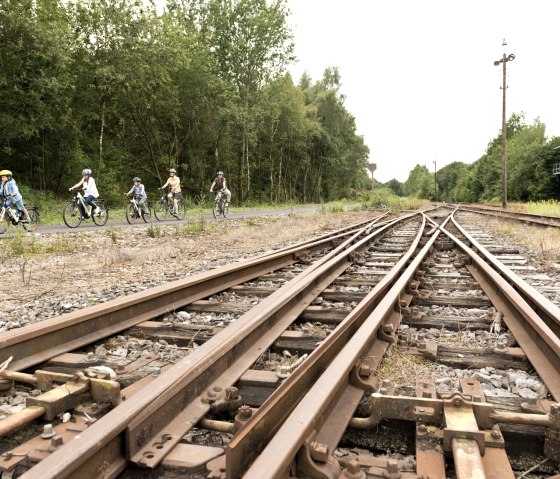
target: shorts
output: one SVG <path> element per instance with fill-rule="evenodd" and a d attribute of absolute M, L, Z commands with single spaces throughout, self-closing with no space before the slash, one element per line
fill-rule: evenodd
<path fill-rule="evenodd" d="M 18 210 L 18 211 L 22 211 L 24 209 L 24 205 L 23 200 L 21 197 L 19 200 L 17 200 L 13 197 L 9 197 L 8 199 L 7 197 L 7 202 L 8 206 L 10 206 L 14 205 Z"/>

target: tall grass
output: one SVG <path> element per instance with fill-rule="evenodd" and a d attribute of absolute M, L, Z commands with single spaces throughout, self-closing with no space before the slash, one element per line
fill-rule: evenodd
<path fill-rule="evenodd" d="M 535 201 L 524 203 L 514 203 L 509 205 L 520 211 L 524 211 L 528 213 L 543 215 L 556 216 L 560 216 L 560 202 L 555 200 L 545 200 L 541 201 Z"/>

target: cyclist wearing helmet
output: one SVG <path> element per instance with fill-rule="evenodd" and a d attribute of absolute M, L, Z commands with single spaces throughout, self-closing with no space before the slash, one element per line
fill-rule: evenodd
<path fill-rule="evenodd" d="M 137 202 L 141 210 L 142 214 L 147 213 L 145 204 L 147 197 L 144 186 L 141 182 L 141 180 L 139 177 L 135 177 L 131 180 L 133 181 L 133 185 L 129 191 L 124 195 L 129 196 L 134 193 L 134 198 Z"/>
<path fill-rule="evenodd" d="M 98 198 L 99 194 L 96 185 L 95 180 L 91 177 L 92 173 L 92 169 L 83 169 L 82 174 L 83 178 L 75 185 L 69 188 L 69 192 L 81 186 L 84 191 L 83 195 L 84 197 L 84 202 L 91 207 L 91 211 L 93 215 L 98 216 L 101 211 L 94 202 L 94 198 Z M 88 218 L 89 216 L 88 211 L 82 211 L 83 217 Z M 79 208 L 82 208 L 81 203 Z"/>
<path fill-rule="evenodd" d="M 210 192 L 216 193 L 220 191 L 226 195 L 226 206 L 228 206 L 231 199 L 231 192 L 227 187 L 226 180 L 224 176 L 222 171 L 217 171 L 217 175 L 212 184 L 210 188 Z"/>
<path fill-rule="evenodd" d="M 171 191 L 167 195 L 169 199 L 173 199 L 173 210 L 176 215 L 178 207 L 178 200 L 181 199 L 181 195 L 180 178 L 176 176 L 176 169 L 169 169 L 169 177 L 167 181 L 160 189 L 162 190 L 169 186 Z"/>
<path fill-rule="evenodd" d="M 0 197 L 6 198 L 7 206 L 15 206 L 20 214 L 23 214 L 23 219 L 21 220 L 28 223 L 30 219 L 27 210 L 24 205 L 23 200 L 12 174 L 11 170 L 2 170 L 0 173 L 1 180 L 0 189 Z"/>

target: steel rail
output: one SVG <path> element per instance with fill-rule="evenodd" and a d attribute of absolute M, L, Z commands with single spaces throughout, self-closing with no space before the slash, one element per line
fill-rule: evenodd
<path fill-rule="evenodd" d="M 405 268 L 418 246 L 425 227 L 425 219 L 421 224 L 418 234 L 407 251 L 390 271 L 362 300 L 337 327 L 281 385 L 232 439 L 228 444 L 226 450 L 226 475 L 228 479 L 240 477 L 265 445 L 269 442 L 278 428 L 311 387 L 317 378 L 356 332 L 359 327 L 373 310 L 382 297 L 395 281 Z"/>
<path fill-rule="evenodd" d="M 350 372 L 377 340 L 377 332 L 394 311 L 399 299 L 431 250 L 441 231 L 436 230 L 426 244 L 405 270 L 401 272 L 398 279 L 384 296 L 379 303 L 320 376 L 311 388 L 292 410 L 290 414 L 279 427 L 264 449 L 242 476 L 245 479 L 280 479 L 286 477 L 299 451 L 314 431 L 318 432 L 324 425 L 334 407 L 336 400 L 343 395 L 345 390 L 350 386 Z M 241 471 L 235 470 L 226 479 L 238 479 Z"/>
<path fill-rule="evenodd" d="M 136 394 L 92 425 L 66 447 L 60 448 L 21 477 L 27 479 L 46 479 L 114 477 L 113 473 L 119 471 L 128 460 L 149 467 L 155 467 L 192 427 L 205 416 L 218 392 L 235 383 L 241 376 L 291 323 L 296 319 L 322 290 L 351 265 L 351 254 L 362 250 L 381 233 L 412 215 L 397 219 L 355 242 L 362 235 L 360 231 L 347 241 L 348 247 L 331 260 L 308 274 L 296 277 L 237 320 L 151 382 L 149 387 L 142 390 L 142 394 Z M 100 475 L 108 468 L 107 464 L 111 465 L 112 475 Z"/>
<path fill-rule="evenodd" d="M 395 314 L 394 307 L 400 296 L 428 253 L 435 238 L 441 231 L 470 256 L 472 260 L 488 277 L 493 279 L 492 289 L 504 288 L 503 296 L 530 317 L 532 310 L 504 279 L 498 275 L 477 255 L 446 230 L 444 225 L 438 227 L 434 235 L 391 289 L 360 328 L 350 340 L 345 348 L 326 369 L 307 394 L 297 405 L 252 465 L 242 477 L 246 479 L 278 479 L 286 477 L 297 456 L 299 470 L 301 462 L 305 468 L 313 463 L 313 471 L 324 477 L 342 477 L 338 463 L 330 459 L 328 455 L 336 446 L 337 442 L 321 445 L 328 456 L 323 456 L 320 462 L 315 462 L 308 457 L 309 451 L 302 447 L 312 448 L 313 443 L 324 430 L 333 429 L 326 421 L 341 422 L 337 399 L 344 396 L 345 392 L 352 388 L 351 371 L 364 355 L 372 341 L 379 342 L 375 333 L 388 318 Z M 471 454 L 464 455 L 459 449 L 457 444 L 453 444 L 453 450 L 458 469 L 462 470 L 470 464 L 475 464 L 480 454 L 478 448 Z M 537 349 L 526 352 L 529 359 L 542 377 L 542 369 L 534 364 L 548 361 L 548 354 Z M 551 393 L 560 386 L 558 378 L 560 370 L 557 366 L 547 378 L 556 377 Z M 524 349 L 525 342 L 514 332 L 516 338 Z M 557 347 L 555 351 L 557 360 L 560 360 L 560 351 Z M 360 423 L 367 422 L 367 419 L 352 420 Z M 238 479 L 236 475 L 228 476 L 227 479 Z M 513 326 L 513 322 L 507 321 L 508 327 Z M 512 316 L 504 313 L 504 318 Z"/>
<path fill-rule="evenodd" d="M 266 253 L 244 261 L 224 266 L 218 269 L 196 274 L 186 278 L 80 310 L 57 316 L 35 324 L 4 333 L 0 339 L 0 350 L 4 357 L 14 357 L 9 369 L 16 371 L 25 369 L 67 352 L 74 350 L 122 331 L 142 322 L 186 306 L 192 302 L 222 291 L 228 288 L 297 262 L 295 255 L 302 252 L 313 252 L 330 245 L 334 240 L 343 240 L 356 232 L 365 232 L 376 226 L 376 222 L 385 215 L 381 215 L 364 224 L 360 223 L 356 230 L 343 228 L 342 233 L 337 231 L 323 236 L 321 239 L 283 248 L 271 253 Z"/>
<path fill-rule="evenodd" d="M 509 211 L 495 210 L 487 208 L 468 206 L 458 206 L 459 210 L 491 216 L 505 218 L 546 227 L 556 227 L 560 226 L 560 217 L 517 212 Z"/>
<path fill-rule="evenodd" d="M 533 306 L 535 310 L 543 319 L 556 336 L 560 338 L 560 308 L 554 304 L 500 261 L 462 227 L 454 217 L 452 221 L 455 226 L 481 256 L 485 259 L 487 263 L 503 277 L 512 284 L 525 300 Z"/>
<path fill-rule="evenodd" d="M 511 314 L 504 314 L 503 319 L 507 326 L 556 401 L 560 401 L 560 339 L 517 290 L 488 262 L 489 258 L 483 258 L 443 227 L 438 228 L 459 247 L 470 258 L 474 266 L 468 268 L 477 281 L 484 279 L 489 286 L 480 285 L 493 303 L 498 305 L 498 309 L 511 305 Z"/>

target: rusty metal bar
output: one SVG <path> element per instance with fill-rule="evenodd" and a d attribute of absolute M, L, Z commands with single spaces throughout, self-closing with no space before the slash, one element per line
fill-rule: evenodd
<path fill-rule="evenodd" d="M 231 264 L 216 270 L 200 273 L 184 279 L 136 293 L 79 311 L 69 313 L 5 333 L 0 337 L 0 350 L 6 357 L 13 356 L 11 370 L 22 370 L 45 361 L 53 357 L 78 348 L 117 333 L 142 322 L 185 306 L 193 302 L 269 272 L 295 263 L 294 255 L 301 251 L 314 251 L 328 246 L 333 239 L 339 239 L 372 227 L 379 218 L 376 218 L 365 226 L 361 226 L 357 230 L 338 234 L 327 235 L 321 240 L 285 248 L 276 252 L 264 254 L 246 261 Z"/>
<path fill-rule="evenodd" d="M 303 398 L 297 405 L 244 475 L 243 479 L 279 479 L 285 476 L 300 449 L 314 430 L 318 430 L 325 419 L 325 413 L 347 382 L 351 370 L 356 364 L 362 353 L 376 337 L 376 332 L 393 310 L 401 295 L 424 259 L 429 253 L 440 232 L 436 231 L 405 271 L 401 273 L 398 279 L 372 312 Z M 227 479 L 238 479 L 240 471 L 235 470 Z"/>
<path fill-rule="evenodd" d="M 0 420 L 0 438 L 39 418 L 45 414 L 46 410 L 44 407 L 38 406 L 30 406 L 17 413 Z"/>
<path fill-rule="evenodd" d="M 486 476 L 481 454 L 477 443 L 474 439 L 453 438 L 451 442 L 455 466 L 456 479 L 486 479 Z"/>
<path fill-rule="evenodd" d="M 0 378 L 8 380 L 15 381 L 35 385 L 39 382 L 37 378 L 33 375 L 14 371 L 10 370 L 4 370 L 0 372 Z"/>
<path fill-rule="evenodd" d="M 100 475 L 98 456 L 103 454 L 108 455 L 107 449 L 120 441 L 127 449 L 121 451 L 117 458 L 124 456 L 147 467 L 154 467 L 207 412 L 213 396 L 235 382 L 243 373 L 324 288 L 352 264 L 349 259 L 350 253 L 364 247 L 388 225 L 354 244 L 331 261 L 309 274 L 296 278 L 262 301 L 258 308 L 254 308 L 150 383 L 150 387 L 141 393 L 135 395 L 100 419 L 80 435 L 80 441 L 67 448 L 61 448 L 21 477 L 28 479 L 60 479 L 68 477 L 96 478 Z"/>

